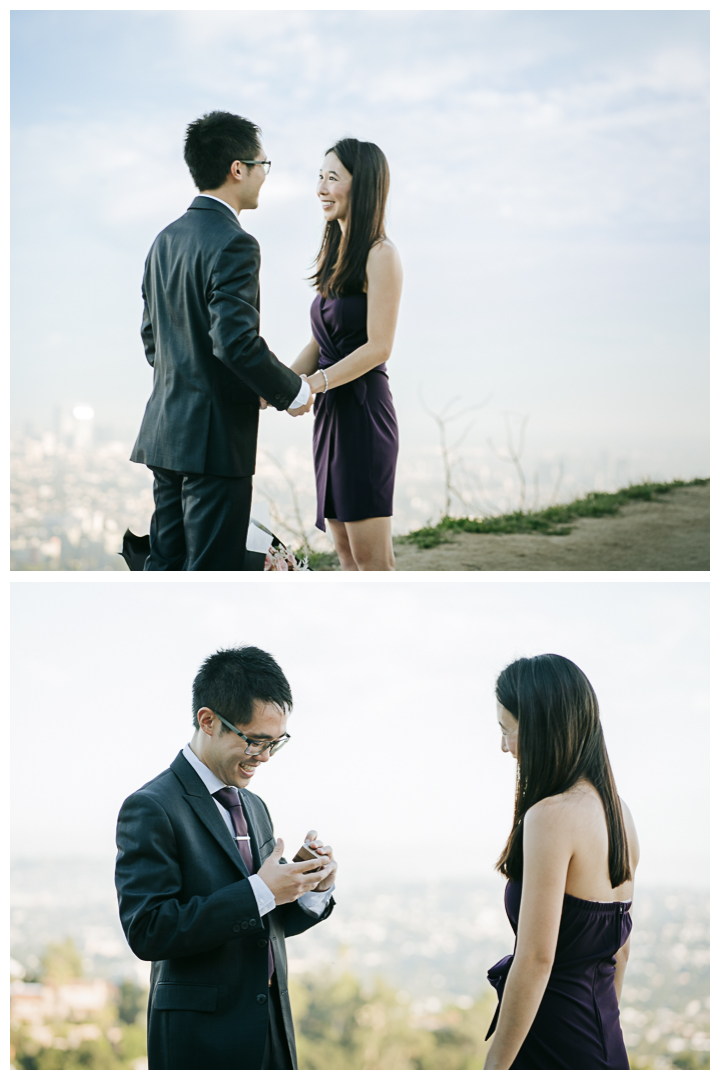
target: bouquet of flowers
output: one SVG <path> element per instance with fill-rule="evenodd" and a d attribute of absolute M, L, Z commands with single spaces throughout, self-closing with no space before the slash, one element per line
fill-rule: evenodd
<path fill-rule="evenodd" d="M 270 546 L 265 558 L 264 571 L 310 571 L 307 558 L 301 560 L 279 540 L 273 536 L 273 542 Z"/>

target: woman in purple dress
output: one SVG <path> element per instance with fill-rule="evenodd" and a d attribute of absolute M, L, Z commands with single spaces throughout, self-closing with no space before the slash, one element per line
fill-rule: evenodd
<path fill-rule="evenodd" d="M 487 973 L 501 1000 L 487 1037 L 494 1033 L 484 1069 L 627 1070 L 629 1066 L 620 1025 L 618 1004 L 628 957 L 634 877 L 639 855 L 637 837 L 629 810 L 618 796 L 605 747 L 596 696 L 583 671 L 564 657 L 551 654 L 514 661 L 500 675 L 495 686 L 503 749 L 518 760 L 514 825 L 496 868 L 508 878 L 504 904 L 516 937 L 515 950 Z"/>
<path fill-rule="evenodd" d="M 390 174 L 384 154 L 375 144 L 348 138 L 340 140 L 327 152 L 321 168 L 317 190 L 326 224 L 313 282 L 318 291 L 311 309 L 312 338 L 293 365 L 293 370 L 309 378 L 311 392 L 316 396 L 313 440 L 317 496 L 317 527 L 324 531 L 328 520 L 343 571 L 394 571 L 391 524 L 398 443 L 397 421 L 385 367 L 393 345 L 402 285 L 402 273 L 398 253 L 385 234 L 384 221 Z"/>

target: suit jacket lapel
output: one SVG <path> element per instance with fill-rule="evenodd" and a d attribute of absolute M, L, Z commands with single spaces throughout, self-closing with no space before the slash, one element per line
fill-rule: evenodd
<path fill-rule="evenodd" d="M 185 788 L 184 799 L 224 850 L 228 854 L 244 878 L 249 876 L 237 846 L 220 814 L 214 799 L 198 775 L 180 752 L 171 767 Z"/>

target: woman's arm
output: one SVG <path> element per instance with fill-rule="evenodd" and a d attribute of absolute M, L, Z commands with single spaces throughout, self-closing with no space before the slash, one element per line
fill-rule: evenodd
<path fill-rule="evenodd" d="M 387 360 L 392 352 L 402 287 L 402 270 L 398 253 L 392 244 L 386 240 L 374 246 L 369 253 L 367 263 L 367 326 L 368 342 L 337 363 L 325 369 L 328 379 L 328 388 L 334 388 L 354 380 Z M 310 377 L 311 391 L 317 394 L 325 389 L 324 377 L 317 372 Z"/>
<path fill-rule="evenodd" d="M 624 883 L 623 898 L 634 899 L 634 880 L 640 854 L 638 838 L 633 819 L 629 809 L 621 798 L 621 805 L 628 844 L 629 858 L 632 876 L 629 882 Z M 620 1000 L 623 984 L 625 971 L 630 953 L 630 936 L 618 952 L 616 958 L 616 970 L 614 982 L 618 1004 Z"/>
<path fill-rule="evenodd" d="M 630 951 L 630 938 L 629 938 L 618 952 L 616 956 L 616 968 L 614 982 L 617 1000 L 619 1005 L 623 984 L 625 971 Z"/>
<path fill-rule="evenodd" d="M 304 375 L 309 376 L 318 370 L 318 364 L 320 352 L 318 344 L 313 337 L 301 352 L 291 366 L 291 370 L 300 375 Z"/>
<path fill-rule="evenodd" d="M 505 985 L 496 1031 L 484 1065 L 484 1069 L 507 1070 L 512 1065 L 530 1029 L 547 986 L 555 956 L 569 863 L 572 855 L 572 825 L 565 800 L 555 797 L 543 801 L 532 807 L 525 816 L 523 828 L 523 880 L 515 956 Z"/>

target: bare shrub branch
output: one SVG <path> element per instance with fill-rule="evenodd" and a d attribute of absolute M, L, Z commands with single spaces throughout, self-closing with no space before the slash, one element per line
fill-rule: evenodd
<path fill-rule="evenodd" d="M 297 487 L 293 479 L 278 459 L 268 451 L 264 450 L 264 456 L 272 463 L 286 483 L 290 492 L 292 504 L 292 516 L 295 522 L 294 526 L 290 521 L 285 520 L 281 514 L 277 503 L 269 494 L 266 489 L 257 488 L 268 500 L 273 518 L 281 529 L 285 529 L 308 550 L 312 550 L 312 543 L 303 523 Z"/>
<path fill-rule="evenodd" d="M 503 454 L 496 449 L 491 439 L 487 439 L 489 444 L 499 460 L 513 464 L 517 472 L 520 486 L 520 492 L 519 511 L 525 511 L 526 485 L 526 479 L 521 463 L 521 458 L 524 450 L 525 432 L 529 418 L 529 414 L 521 417 L 517 445 L 515 445 L 510 419 L 510 415 L 519 415 L 505 412 L 505 422 L 507 438 L 507 451 Z"/>
<path fill-rule="evenodd" d="M 447 434 L 447 426 L 469 413 L 484 408 L 490 400 L 490 396 L 480 403 L 464 407 L 451 414 L 450 411 L 453 405 L 460 400 L 459 394 L 450 399 L 438 413 L 426 404 L 420 386 L 419 393 L 420 401 L 426 413 L 434 419 L 438 427 L 439 438 L 444 475 L 444 488 L 445 494 L 443 516 L 449 516 L 453 495 L 464 508 L 468 509 L 469 505 L 456 484 L 454 477 L 454 471 L 462 462 L 451 460 L 451 456 L 463 442 L 476 421 L 471 421 L 453 444 L 448 447 Z"/>

